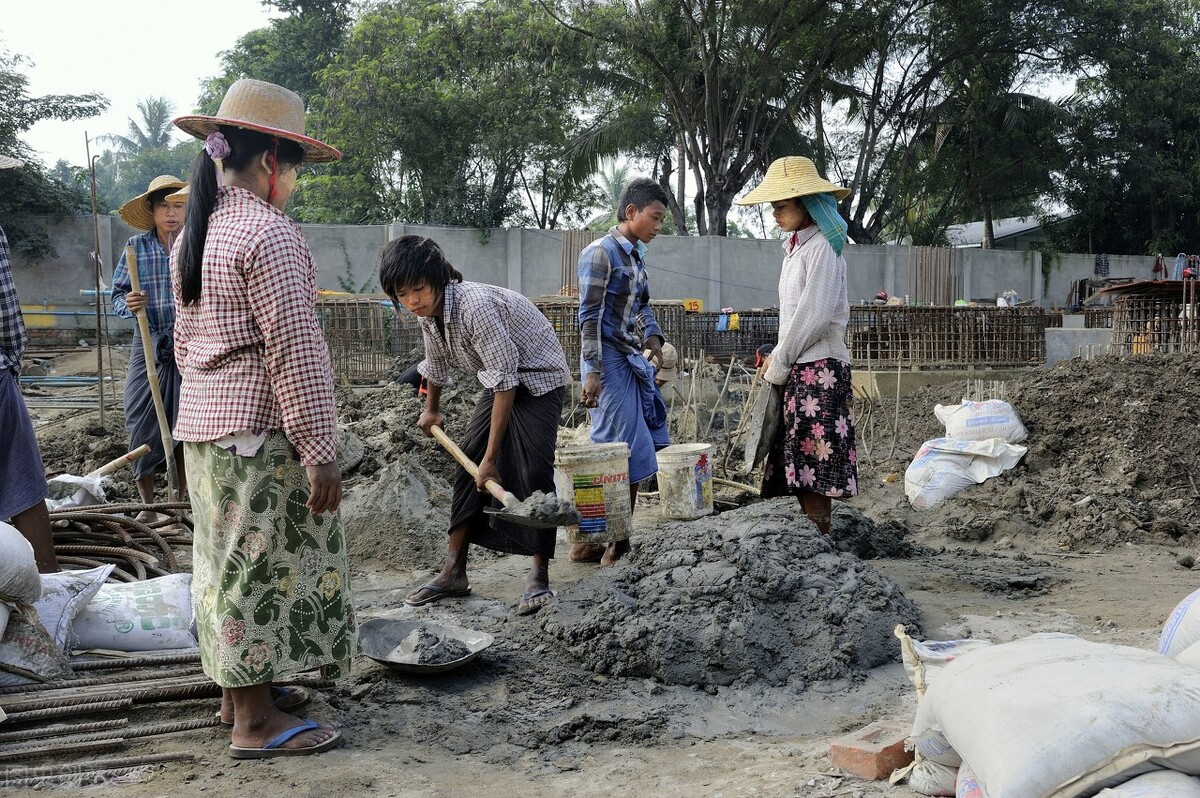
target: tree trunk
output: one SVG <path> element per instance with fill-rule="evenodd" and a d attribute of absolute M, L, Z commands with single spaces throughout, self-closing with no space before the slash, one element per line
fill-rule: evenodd
<path fill-rule="evenodd" d="M 983 207 L 983 232 L 981 248 L 987 250 L 994 249 L 995 242 L 992 213 L 990 204 L 985 203 Z"/>

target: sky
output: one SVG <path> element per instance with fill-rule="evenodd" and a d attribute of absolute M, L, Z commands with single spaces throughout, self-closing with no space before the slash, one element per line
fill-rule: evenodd
<path fill-rule="evenodd" d="M 86 137 L 127 133 L 130 119 L 139 119 L 136 102 L 151 96 L 164 97 L 173 102 L 175 116 L 192 112 L 199 95 L 201 81 L 218 73 L 221 51 L 231 49 L 243 34 L 267 25 L 270 18 L 260 0 L 205 0 L 201 3 L 184 3 L 173 0 L 120 0 L 114 3 L 100 3 L 93 0 L 4 0 L 5 10 L 0 15 L 0 50 L 31 60 L 19 69 L 29 80 L 29 95 L 101 93 L 111 102 L 103 115 L 76 121 L 47 120 L 38 123 L 21 137 L 49 167 L 61 158 L 79 167 L 87 163 Z M 93 156 L 109 146 L 105 141 L 92 141 Z"/>

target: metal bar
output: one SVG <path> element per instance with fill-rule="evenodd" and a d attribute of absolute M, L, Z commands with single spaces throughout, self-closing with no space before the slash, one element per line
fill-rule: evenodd
<path fill-rule="evenodd" d="M 27 722 L 31 721 L 113 711 L 130 707 L 133 703 L 132 699 L 105 701 L 79 705 L 58 707 L 24 712 L 7 712 L 6 724 Z"/>
<path fill-rule="evenodd" d="M 4 779 L 0 786 L 18 786 L 12 780 L 33 780 L 26 785 L 36 783 L 37 780 L 56 777 L 77 777 L 88 774 L 119 769 L 129 769 L 154 764 L 181 761 L 194 761 L 194 751 L 188 750 L 183 752 L 161 753 L 124 757 L 30 768 L 13 768 L 0 773 L 0 778 Z"/>
<path fill-rule="evenodd" d="M 86 740 L 67 742 L 59 740 L 41 743 L 37 745 L 7 750 L 0 750 L 0 763 L 6 763 L 19 760 L 23 761 L 51 756 L 56 756 L 83 753 L 93 753 L 112 750 L 123 747 L 126 743 L 122 737 L 95 740 Z"/>
<path fill-rule="evenodd" d="M 72 660 L 71 667 L 75 670 L 95 670 L 142 667 L 200 662 L 200 654 L 198 649 L 166 654 L 158 654 L 111 658 L 101 658 Z"/>
<path fill-rule="evenodd" d="M 51 737 L 75 735 L 117 729 L 128 725 L 128 718 L 121 718 L 87 723 L 61 724 L 41 727 L 35 727 L 18 731 L 0 732 L 0 742 L 22 742 Z"/>

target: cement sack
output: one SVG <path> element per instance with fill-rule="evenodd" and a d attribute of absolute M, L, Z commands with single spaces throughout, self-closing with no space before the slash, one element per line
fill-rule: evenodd
<path fill-rule="evenodd" d="M 964 441 L 947 438 L 938 438 L 924 442 L 905 472 L 905 493 L 914 509 L 930 509 L 970 485 L 981 483 L 1015 466 L 1027 451 L 1026 447 L 1007 443 L 1001 437 L 982 441 Z"/>
<path fill-rule="evenodd" d="M 116 566 L 111 564 L 86 570 L 66 571 L 42 575 L 42 598 L 34 604 L 38 619 L 48 631 L 60 649 L 68 654 L 74 645 L 73 627 L 76 617 L 97 593 Z"/>
<path fill-rule="evenodd" d="M 1200 668 L 1200 641 L 1191 645 L 1174 655 L 1173 659 L 1183 664 L 1193 667 Z"/>
<path fill-rule="evenodd" d="M 987 796 L 970 766 L 965 763 L 957 771 L 956 789 L 953 795 L 957 798 L 987 798 Z"/>
<path fill-rule="evenodd" d="M 898 771 L 890 778 L 893 784 L 905 779 L 915 792 L 931 796 L 955 796 L 957 769 L 961 759 L 938 730 L 929 729 L 920 739 L 912 738 L 908 742 L 915 752 L 914 761 L 906 771 Z M 897 627 L 894 632 L 900 640 L 904 668 L 918 695 L 918 701 L 922 700 L 929 683 L 937 678 L 946 665 L 970 651 L 992 645 L 988 640 L 966 639 L 946 641 L 917 641 L 908 636 L 902 627 Z"/>
<path fill-rule="evenodd" d="M 73 626 L 74 646 L 78 649 L 101 649 L 144 652 L 196 647 L 198 644 L 192 632 L 191 573 L 180 573 L 132 583 L 105 583 L 76 617 Z"/>
<path fill-rule="evenodd" d="M 105 503 L 104 476 L 78 476 L 67 474 L 62 474 L 47 481 L 49 494 L 45 502 L 50 511 L 74 507 L 81 507 Z"/>
<path fill-rule="evenodd" d="M 41 597 L 42 585 L 32 546 L 15 527 L 0 521 L 0 601 L 14 604 L 19 603 L 31 604 Z"/>
<path fill-rule="evenodd" d="M 1132 779 L 1117 787 L 1107 788 L 1097 794 L 1097 798 L 1200 798 L 1200 778 L 1173 771 L 1155 771 Z"/>
<path fill-rule="evenodd" d="M 1161 633 L 1158 651 L 1165 656 L 1176 657 L 1182 652 L 1200 640 L 1200 588 L 1179 602 L 1168 618 Z"/>
<path fill-rule="evenodd" d="M 3 634 L 0 638 L 0 687 L 49 682 L 72 678 L 73 674 L 66 655 L 36 617 L 36 613 L 26 605 L 12 610 Z"/>
<path fill-rule="evenodd" d="M 981 441 L 999 437 L 1008 443 L 1019 443 L 1027 437 L 1027 430 L 1012 405 L 1002 400 L 991 399 L 983 401 L 964 400 L 958 405 L 935 405 L 934 412 L 939 421 L 945 426 L 946 437 L 957 440 Z"/>
<path fill-rule="evenodd" d="M 1044 634 L 972 651 L 950 663 L 928 690 L 914 720 L 914 737 L 938 730 L 970 766 L 986 798 L 1079 798 L 1161 768 L 1200 774 L 1200 671 L 1153 652 L 1089 641 L 1067 635 Z"/>

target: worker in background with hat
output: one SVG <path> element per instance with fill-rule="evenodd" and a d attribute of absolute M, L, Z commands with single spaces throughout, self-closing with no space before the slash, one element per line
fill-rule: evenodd
<path fill-rule="evenodd" d="M 783 428 L 765 462 L 763 496 L 796 495 L 804 511 L 823 535 L 831 531 L 832 498 L 857 495 L 856 447 L 853 421 L 850 355 L 844 340 L 849 317 L 846 264 L 841 252 L 847 241 L 847 225 L 837 211 L 837 202 L 849 196 L 851 190 L 834 185 L 820 175 L 810 159 L 792 155 L 772 162 L 762 183 L 737 202 L 742 205 L 771 203 L 777 227 L 785 234 L 783 267 L 779 283 L 780 320 L 778 341 L 767 362 L 763 378 L 782 393 Z"/>
<path fill-rule="evenodd" d="M 283 213 L 296 184 L 301 163 L 335 161 L 341 152 L 304 134 L 304 103 L 297 93 L 269 83 L 242 78 L 228 89 L 215 116 L 191 115 L 174 119 L 176 126 L 205 143 L 192 165 L 185 226 L 171 255 L 176 302 L 175 355 L 183 376 L 175 438 L 183 443 L 194 521 L 192 594 L 202 668 L 222 688 L 221 721 L 232 724 L 230 756 L 241 759 L 318 753 L 338 745 L 342 733 L 330 726 L 285 714 L 309 699 L 303 688 L 271 686 L 310 670 L 332 679 L 346 674 L 357 651 L 345 539 L 337 510 L 342 498 L 332 365 L 316 316 L 317 268 L 300 227 Z"/>
<path fill-rule="evenodd" d="M 39 572 L 46 573 L 58 570 L 46 500 L 48 491 L 44 468 L 31 419 L 19 386 L 21 364 L 28 338 L 12 277 L 9 245 L 4 231 L 0 227 L 0 440 L 3 444 L 0 448 L 0 521 L 8 521 L 31 543 Z M 24 161 L 0 154 L 0 170 L 20 168 Z"/>
<path fill-rule="evenodd" d="M 662 391 L 678 377 L 678 352 L 672 344 L 664 342 L 661 347 L 662 363 L 655 368 L 654 380 L 656 384 Z M 653 364 L 652 351 L 648 349 L 643 352 L 643 356 Z"/>
<path fill-rule="evenodd" d="M 167 419 L 173 426 L 178 411 L 180 376 L 174 357 L 175 304 L 172 294 L 169 261 L 170 247 L 183 226 L 186 198 L 174 196 L 187 186 L 186 182 L 170 175 L 160 175 L 151 181 L 146 191 L 123 204 L 119 211 L 122 219 L 132 227 L 143 232 L 128 239 L 125 246 L 134 248 L 141 291 L 134 293 L 125 248 L 113 273 L 112 290 L 112 308 L 123 318 L 135 318 L 139 311 L 146 310 L 160 391 Z M 124 392 L 124 410 L 130 450 L 148 444 L 150 452 L 131 464 L 139 495 L 143 503 L 154 503 L 156 474 L 164 468 L 166 456 L 150 385 L 142 342 L 135 333 L 130 349 Z M 186 494 L 186 475 L 180 455 L 176 457 L 180 494 Z"/>

